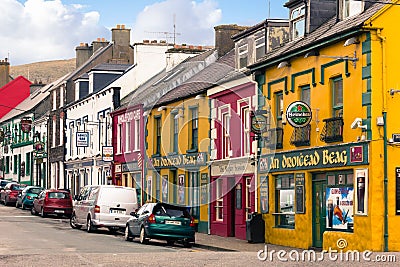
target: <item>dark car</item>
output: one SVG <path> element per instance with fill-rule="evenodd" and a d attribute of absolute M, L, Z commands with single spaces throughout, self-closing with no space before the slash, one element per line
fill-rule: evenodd
<path fill-rule="evenodd" d="M 11 182 L 12 181 L 6 180 L 0 180 L 0 190 L 3 189 L 4 189 L 5 185 Z"/>
<path fill-rule="evenodd" d="M 186 207 L 173 205 L 164 203 L 146 203 L 136 212 L 131 212 L 132 217 L 127 222 L 125 230 L 125 240 L 130 241 L 135 237 L 139 237 L 140 243 L 144 244 L 148 243 L 149 239 L 155 239 L 166 240 L 168 245 L 173 245 L 175 241 L 182 241 L 185 247 L 191 247 L 195 242 L 195 225 L 194 220 L 190 215 Z"/>
<path fill-rule="evenodd" d="M 44 190 L 44 188 L 37 186 L 28 186 L 20 192 L 17 196 L 16 207 L 17 208 L 21 207 L 23 209 L 27 208 L 31 208 L 33 204 L 34 199 L 37 197 L 40 192 Z"/>
<path fill-rule="evenodd" d="M 6 184 L 5 188 L 1 190 L 0 195 L 0 203 L 1 201 L 4 205 L 15 204 L 15 203 L 17 199 L 17 195 L 27 186 L 25 185 L 20 184 L 12 182 L 7 184 Z"/>
<path fill-rule="evenodd" d="M 34 215 L 40 214 L 43 218 L 50 214 L 61 216 L 71 217 L 72 211 L 72 198 L 69 192 L 64 190 L 50 189 L 42 191 L 34 200 L 31 212 Z"/>

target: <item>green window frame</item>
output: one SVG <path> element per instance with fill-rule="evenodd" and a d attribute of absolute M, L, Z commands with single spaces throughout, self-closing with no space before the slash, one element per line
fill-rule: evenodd
<path fill-rule="evenodd" d="M 159 117 L 155 117 L 155 135 L 156 133 L 155 140 L 155 154 L 160 155 L 161 153 L 161 116 L 157 116 Z"/>
<path fill-rule="evenodd" d="M 18 159 L 18 156 L 16 155 L 14 155 L 13 164 L 13 174 L 17 174 Z"/>
<path fill-rule="evenodd" d="M 26 153 L 26 160 L 25 173 L 26 175 L 30 175 L 30 171 L 31 159 L 31 155 L 30 153 Z"/>
<path fill-rule="evenodd" d="M 332 113 L 333 117 L 343 117 L 343 78 L 340 76 L 332 78 L 331 77 L 331 82 L 332 102 Z"/>
<path fill-rule="evenodd" d="M 190 150 L 194 151 L 193 152 L 197 151 L 198 147 L 198 108 L 196 107 L 194 108 L 190 108 L 190 134 Z"/>

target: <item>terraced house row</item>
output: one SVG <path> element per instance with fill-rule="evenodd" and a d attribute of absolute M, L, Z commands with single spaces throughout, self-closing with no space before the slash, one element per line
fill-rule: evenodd
<path fill-rule="evenodd" d="M 399 251 L 400 231 L 396 227 L 400 222 L 400 132 L 398 124 L 400 93 L 397 71 L 400 58 L 396 50 L 399 38 L 396 20 L 400 15 L 399 1 L 311 0 L 290 0 L 284 5 L 288 8 L 289 20 L 267 19 L 254 26 L 222 25 L 215 27 L 215 47 L 208 47 L 170 44 L 156 41 L 130 44 L 130 30 L 119 24 L 112 31 L 112 42 L 100 38 L 90 45 L 82 44 L 76 48 L 77 66 L 75 71 L 48 85 L 31 85 L 31 94 L 1 118 L 1 150 L 2 176 L 6 179 L 56 188 L 69 188 L 75 195 L 82 186 L 89 184 L 115 184 L 137 188 L 140 203 L 159 201 L 188 206 L 197 223 L 197 231 L 249 240 L 250 224 L 256 213 L 262 217 L 264 229 L 260 234 L 267 243 L 304 248 L 340 249 L 386 251 Z"/>

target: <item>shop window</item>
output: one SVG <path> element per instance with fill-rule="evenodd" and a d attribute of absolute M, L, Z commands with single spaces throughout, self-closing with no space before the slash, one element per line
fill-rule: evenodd
<path fill-rule="evenodd" d="M 294 128 L 293 133 L 291 137 L 290 144 L 296 146 L 296 147 L 303 146 L 309 146 L 310 144 L 310 139 L 311 127 L 312 126 L 308 125 L 307 126 L 299 128 Z"/>
<path fill-rule="evenodd" d="M 353 212 L 354 208 L 354 177 L 353 172 L 339 172 L 335 173 L 327 173 L 327 185 L 325 199 L 326 197 L 326 208 L 327 216 L 326 214 L 327 221 L 326 228 L 330 230 L 351 231 L 353 230 L 354 222 Z"/>
<path fill-rule="evenodd" d="M 229 158 L 231 155 L 230 136 L 230 117 L 229 113 L 225 113 L 223 114 L 222 115 L 222 128 L 223 126 L 222 132 L 223 140 L 222 144 L 223 148 L 222 149 L 223 153 L 223 157 L 221 158 Z"/>
<path fill-rule="evenodd" d="M 215 211 L 215 220 L 218 221 L 223 221 L 223 191 L 222 193 L 223 185 L 223 180 L 220 178 L 215 181 L 216 192 Z"/>
<path fill-rule="evenodd" d="M 300 37 L 304 36 L 305 28 L 305 6 L 303 5 L 291 11 L 290 22 L 290 24 L 292 32 L 292 38 L 293 40 Z"/>
<path fill-rule="evenodd" d="M 275 223 L 277 227 L 291 228 L 295 228 L 295 221 L 294 204 L 295 196 L 294 181 L 294 177 L 291 173 L 290 175 L 280 175 L 276 177 L 275 182 L 275 213 L 273 214 L 275 217 Z"/>

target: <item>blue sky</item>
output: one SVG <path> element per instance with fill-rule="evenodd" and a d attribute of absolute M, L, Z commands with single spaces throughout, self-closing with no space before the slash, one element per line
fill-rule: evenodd
<path fill-rule="evenodd" d="M 98 37 L 103 37 L 110 41 L 111 37 L 110 29 L 119 24 L 125 24 L 127 28 L 132 29 L 132 42 L 138 42 L 144 39 L 165 39 L 164 35 L 158 32 L 173 32 L 174 16 L 175 18 L 176 32 L 180 33 L 177 37 L 177 43 L 184 43 L 198 45 L 213 45 L 214 39 L 214 26 L 224 24 L 253 25 L 267 18 L 288 18 L 288 10 L 282 5 L 289 0 L 270 0 L 270 10 L 268 0 L 254 0 L 248 1 L 238 0 L 99 0 L 0 0 L 0 8 L 3 12 L 0 18 L 0 42 L 7 45 L 0 46 L 0 60 L 8 56 L 12 65 L 18 65 L 33 62 L 58 59 L 67 59 L 75 57 L 75 47 L 82 42 L 90 43 Z"/>

